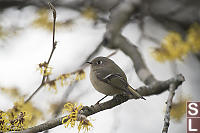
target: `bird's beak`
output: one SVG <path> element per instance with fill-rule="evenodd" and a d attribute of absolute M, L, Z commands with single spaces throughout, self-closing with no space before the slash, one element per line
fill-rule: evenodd
<path fill-rule="evenodd" d="M 91 62 L 87 62 L 85 63 L 92 64 L 92 62 Z"/>

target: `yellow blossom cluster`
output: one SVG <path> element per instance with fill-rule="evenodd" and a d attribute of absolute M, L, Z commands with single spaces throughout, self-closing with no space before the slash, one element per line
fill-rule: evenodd
<path fill-rule="evenodd" d="M 45 87 L 47 87 L 49 91 L 52 89 L 56 91 L 57 94 L 57 89 L 56 80 L 52 80 L 52 81 L 45 83 Z"/>
<path fill-rule="evenodd" d="M 1 111 L 0 112 L 0 132 L 13 131 L 20 131 L 25 129 L 31 126 L 36 124 L 39 118 L 41 118 L 41 112 L 35 108 L 33 107 L 31 103 L 24 103 L 24 99 L 22 97 L 20 100 L 14 103 L 14 107 L 5 112 Z"/>
<path fill-rule="evenodd" d="M 61 86 L 63 87 L 65 85 L 71 84 L 72 82 L 82 80 L 85 78 L 85 73 L 82 69 L 71 73 L 63 74 L 59 76 L 54 80 L 52 80 L 46 83 L 45 86 L 49 88 L 48 89 L 49 91 L 52 87 L 56 92 L 57 90 L 57 86 L 56 82 L 59 81 L 61 82 Z"/>
<path fill-rule="evenodd" d="M 61 86 L 68 85 L 68 81 L 65 79 L 71 78 L 70 82 L 71 84 L 71 81 L 77 80 L 75 81 L 83 80 L 85 77 L 85 73 L 82 69 L 71 73 L 63 74 L 56 78 L 58 79 L 55 80 L 60 80 L 61 82 Z"/>
<path fill-rule="evenodd" d="M 21 95 L 19 89 L 14 87 L 15 88 L 6 88 L 2 87 L 2 89 L 0 86 L 0 92 L 8 95 L 10 99 L 11 98 L 17 98 L 21 97 Z"/>
<path fill-rule="evenodd" d="M 172 106 L 170 114 L 171 117 L 174 121 L 179 122 L 183 119 L 186 113 L 186 105 L 187 101 L 191 100 L 190 99 L 189 97 L 183 96 L 179 96 L 179 98 L 177 102 L 172 104 Z"/>
<path fill-rule="evenodd" d="M 86 18 L 87 19 L 96 20 L 97 18 L 97 14 L 95 10 L 96 9 L 94 9 L 90 7 L 85 9 L 84 9 L 82 13 L 82 16 Z"/>
<path fill-rule="evenodd" d="M 192 52 L 199 52 L 200 50 L 200 25 L 198 23 L 194 23 L 191 27 L 188 32 L 187 39 L 186 37 L 187 41 L 187 42 L 190 46 L 190 48 Z"/>
<path fill-rule="evenodd" d="M 50 31 L 52 31 L 52 27 L 53 23 L 49 20 L 48 11 L 47 9 L 40 9 L 39 11 L 38 9 L 37 15 L 38 13 L 38 18 L 33 21 L 33 26 L 39 28 L 41 27 Z M 57 25 L 59 25 L 58 22 Z"/>
<path fill-rule="evenodd" d="M 192 25 L 191 26 L 189 29 L 185 40 L 183 39 L 182 38 L 180 34 L 176 32 L 171 32 L 166 36 L 162 42 L 160 47 L 153 50 L 152 55 L 157 61 L 162 62 L 169 60 L 173 60 L 177 59 L 182 60 L 184 56 L 191 52 L 193 53 L 198 52 L 200 51 L 200 25 L 196 23 Z"/>
<path fill-rule="evenodd" d="M 70 113 L 70 114 L 65 117 L 62 119 L 62 123 L 65 124 L 66 129 L 70 124 L 72 126 L 70 127 L 75 127 L 76 122 L 78 126 L 78 130 L 80 133 L 80 130 L 83 130 L 84 132 L 89 131 L 91 127 L 93 127 L 90 121 L 84 116 L 80 114 L 80 110 L 81 110 L 83 106 L 81 105 L 78 106 L 75 102 L 75 104 L 71 103 L 66 103 L 64 106 L 64 111 L 63 109 L 64 113 L 66 111 Z"/>
<path fill-rule="evenodd" d="M 0 112 L 0 132 L 4 132 L 9 131 L 10 127 L 8 116 L 5 112 L 1 111 Z"/>
<path fill-rule="evenodd" d="M 54 22 L 50 21 L 49 16 L 48 9 L 46 9 L 42 8 L 44 9 L 39 9 L 37 12 L 38 17 L 32 22 L 32 25 L 37 28 L 41 28 L 45 29 L 49 31 L 52 31 L 53 26 L 52 28 L 53 23 Z M 65 22 L 56 22 L 56 26 L 57 28 L 62 27 L 70 27 L 70 28 L 72 27 L 74 23 L 72 19 L 68 19 L 70 20 L 66 20 Z"/>
<path fill-rule="evenodd" d="M 74 73 L 75 75 L 75 80 L 83 80 L 85 77 L 85 73 L 82 69 Z"/>
<path fill-rule="evenodd" d="M 52 67 L 50 67 L 49 68 L 48 63 L 44 62 L 45 63 L 40 63 L 39 66 L 40 67 L 36 69 L 41 71 L 40 72 L 43 76 L 47 76 L 51 74 L 52 72 Z"/>

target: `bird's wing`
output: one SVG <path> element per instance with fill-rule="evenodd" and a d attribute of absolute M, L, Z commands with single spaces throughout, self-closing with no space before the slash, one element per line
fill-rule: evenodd
<path fill-rule="evenodd" d="M 128 85 L 127 81 L 119 74 L 118 73 L 114 74 L 102 73 L 104 74 L 100 73 L 97 73 L 97 77 L 99 80 L 104 82 L 110 85 L 114 88 L 119 89 L 126 92 L 130 92 L 127 90 Z"/>
<path fill-rule="evenodd" d="M 134 89 L 127 83 L 120 74 L 109 74 L 105 76 L 102 77 L 102 74 L 100 77 L 100 72 L 98 75 L 97 73 L 97 78 L 102 81 L 108 84 L 117 89 L 119 89 L 127 93 L 131 93 L 133 95 L 139 97 L 137 98 L 141 98 L 145 100 L 147 100 L 143 97 Z"/>

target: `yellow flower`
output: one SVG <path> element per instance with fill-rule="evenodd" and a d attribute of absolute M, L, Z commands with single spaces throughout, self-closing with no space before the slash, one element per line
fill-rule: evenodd
<path fill-rule="evenodd" d="M 62 123 L 64 123 L 66 128 L 67 127 L 70 125 L 72 126 L 70 127 L 74 127 L 77 121 L 78 123 L 79 121 L 78 128 L 79 133 L 81 129 L 85 131 L 88 131 L 92 125 L 88 119 L 83 115 L 82 115 L 79 113 L 80 111 L 83 107 L 80 103 L 79 107 L 75 102 L 75 104 L 71 103 L 66 103 L 64 106 L 64 110 L 62 111 L 66 111 L 70 113 L 70 114 L 65 117 L 62 119 Z"/>
<path fill-rule="evenodd" d="M 33 21 L 33 26 L 41 28 L 46 28 L 44 29 L 52 30 L 52 24 L 53 26 L 52 22 L 49 21 L 48 12 L 48 10 L 46 9 L 40 9 L 39 11 L 38 9 L 37 15 L 38 13 L 38 18 Z"/>
<path fill-rule="evenodd" d="M 33 24 L 34 27 L 38 28 L 42 28 L 46 29 L 50 31 L 52 31 L 53 26 L 53 22 L 51 20 L 50 22 L 49 15 L 49 10 L 47 9 L 39 9 L 37 12 L 38 17 L 34 20 L 32 24 Z M 56 23 L 56 27 L 60 27 L 62 24 L 63 23 L 57 22 Z"/>
<path fill-rule="evenodd" d="M 40 72 L 43 76 L 47 76 L 51 74 L 52 72 L 52 67 L 49 67 L 47 63 L 45 61 L 44 63 L 40 63 L 39 66 L 40 67 L 36 69 L 41 71 Z"/>
<path fill-rule="evenodd" d="M 88 132 L 89 131 L 92 126 L 93 128 L 93 126 L 89 120 L 85 118 L 85 119 L 80 120 L 78 127 L 78 132 L 80 132 L 80 130 L 84 130 L 84 132 Z"/>
<path fill-rule="evenodd" d="M 176 32 L 171 32 L 166 36 L 162 42 L 160 47 L 155 49 L 152 51 L 152 55 L 157 61 L 162 62 L 166 61 L 167 60 L 173 60 L 177 59 L 182 60 L 182 58 L 188 54 L 190 52 L 199 52 L 200 50 L 200 25 L 196 23 L 192 24 L 189 29 L 185 40 L 182 39 L 180 34 Z"/>
<path fill-rule="evenodd" d="M 57 93 L 57 89 L 56 80 L 52 80 L 52 81 L 46 83 L 45 85 L 48 89 L 50 91 L 52 87 L 55 91 L 55 93 Z"/>
<path fill-rule="evenodd" d="M 192 24 L 188 32 L 187 39 L 186 37 L 186 42 L 190 45 L 192 53 L 193 52 L 199 52 L 200 50 L 200 25 L 197 23 L 193 23 L 195 24 Z"/>
<path fill-rule="evenodd" d="M 30 113 L 26 112 L 21 112 L 17 115 L 13 117 L 15 118 L 12 120 L 10 120 L 11 126 L 9 127 L 13 130 L 17 130 L 15 131 L 21 130 L 23 130 L 29 127 L 27 126 L 30 121 L 32 117 L 32 115 Z"/>
<path fill-rule="evenodd" d="M 157 61 L 162 62 L 166 61 L 167 60 L 173 60 L 177 59 L 182 60 L 183 56 L 186 56 L 187 54 L 190 50 L 190 49 L 189 45 L 184 42 L 181 37 L 179 33 L 174 32 L 170 32 L 164 39 L 162 43 L 161 42 L 161 47 L 159 48 L 154 49 L 152 53 L 152 55 Z"/>
<path fill-rule="evenodd" d="M 37 12 L 38 17 L 32 22 L 32 25 L 37 28 L 41 28 L 45 29 L 49 31 L 52 31 L 53 26 L 53 22 L 50 18 L 49 15 L 49 11 L 50 10 L 46 9 L 42 8 L 44 9 L 39 9 Z M 60 22 L 56 21 L 56 27 L 59 28 L 64 27 L 71 28 L 74 24 L 74 20 L 70 19 L 63 22 Z M 0 32 L 1 34 L 1 30 Z"/>
<path fill-rule="evenodd" d="M 178 97 L 178 101 L 177 102 L 172 104 L 172 106 L 170 114 L 172 119 L 176 122 L 180 122 L 184 117 L 186 113 L 186 106 L 187 100 L 188 102 L 191 98 L 186 96 L 182 96 L 182 95 Z"/>
<path fill-rule="evenodd" d="M 76 77 L 75 80 L 83 80 L 85 77 L 85 72 L 82 70 L 81 70 L 76 73 Z"/>
<path fill-rule="evenodd" d="M 63 87 L 64 86 L 64 82 L 65 78 L 62 74 L 59 78 L 60 78 L 61 82 L 61 86 Z"/>
<path fill-rule="evenodd" d="M 0 91 L 4 93 L 13 98 L 19 98 L 21 95 L 18 88 L 0 88 Z"/>
<path fill-rule="evenodd" d="M 160 62 L 164 62 L 168 57 L 169 59 L 169 54 L 167 50 L 162 47 L 158 48 L 156 48 L 151 52 L 153 53 L 151 53 L 154 58 L 158 61 Z"/>
<path fill-rule="evenodd" d="M 1 111 L 0 112 L 0 131 L 3 132 L 9 131 L 6 129 L 9 129 L 9 121 L 8 116 L 5 112 Z"/>
<path fill-rule="evenodd" d="M 70 113 L 70 114 L 63 118 L 62 123 L 64 123 L 66 128 L 67 127 L 68 127 L 70 123 L 71 127 L 72 127 L 76 126 L 75 125 L 76 120 L 77 122 L 77 116 L 79 112 L 82 108 L 84 106 L 80 105 L 78 107 L 76 102 L 75 104 L 70 103 L 66 103 L 64 106 L 63 112 L 66 111 Z"/>
<path fill-rule="evenodd" d="M 56 80 L 60 80 L 61 81 L 61 85 L 63 88 L 63 86 L 68 84 L 67 80 L 65 80 L 71 76 L 71 74 L 66 73 L 68 74 L 63 74 L 56 78 Z"/>
<path fill-rule="evenodd" d="M 162 43 L 163 48 L 167 50 L 169 54 L 169 59 L 173 60 L 174 59 L 179 58 L 177 59 L 182 59 L 182 56 L 186 55 L 188 53 L 189 49 L 190 48 L 186 49 L 188 48 L 183 46 L 188 46 L 184 44 L 184 42 L 181 37 L 179 33 L 171 32 L 165 39 L 163 45 Z"/>
<path fill-rule="evenodd" d="M 32 118 L 32 115 L 29 113 L 25 111 L 23 112 L 19 112 L 18 114 L 13 112 L 5 112 L 7 113 L 1 112 L 0 115 L 0 131 L 20 131 L 25 129 L 29 127 L 27 126 L 30 125 L 30 122 Z"/>
<path fill-rule="evenodd" d="M 13 108 L 8 110 L 6 113 L 8 115 L 9 121 L 15 122 L 17 121 L 18 123 L 16 124 L 20 124 L 20 122 L 23 122 L 23 125 L 21 127 L 23 126 L 23 129 L 25 129 L 36 124 L 39 119 L 41 119 L 42 115 L 41 111 L 40 111 L 36 108 L 33 106 L 31 102 L 25 103 L 24 102 L 24 98 L 19 99 L 16 103 L 15 101 L 14 106 Z"/>
<path fill-rule="evenodd" d="M 61 86 L 68 85 L 68 82 L 70 84 L 76 80 L 76 81 L 81 80 L 83 80 L 85 77 L 85 73 L 82 69 L 80 70 L 73 72 L 65 74 L 63 74 L 57 77 L 56 79 L 57 81 L 60 80 L 61 82 Z"/>
<path fill-rule="evenodd" d="M 96 11 L 92 8 L 87 8 L 82 12 L 82 16 L 88 19 L 95 20 L 97 19 L 97 15 Z"/>
<path fill-rule="evenodd" d="M 74 104 L 70 103 L 66 103 L 64 106 L 64 107 L 63 111 L 72 112 L 73 112 L 74 108 Z"/>

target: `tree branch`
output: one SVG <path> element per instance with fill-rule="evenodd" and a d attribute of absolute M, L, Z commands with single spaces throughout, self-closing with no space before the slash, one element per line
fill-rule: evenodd
<path fill-rule="evenodd" d="M 168 99 L 166 103 L 167 103 L 167 106 L 164 119 L 164 124 L 163 128 L 162 133 L 167 133 L 168 132 L 168 128 L 170 123 L 169 124 L 170 120 L 170 113 L 172 105 L 172 101 L 175 94 L 176 85 L 173 83 L 171 83 L 169 87 L 169 92 Z"/>
<path fill-rule="evenodd" d="M 158 82 L 149 86 L 146 86 L 140 87 L 136 90 L 143 96 L 146 96 L 157 95 L 169 89 L 169 85 L 173 90 L 177 89 L 179 85 L 181 85 L 183 81 L 184 83 L 184 78 L 181 74 L 179 75 L 178 75 L 174 78 L 168 79 L 170 80 L 162 81 Z M 125 94 L 121 94 L 114 97 L 110 100 L 106 102 L 90 106 L 91 107 L 85 106 L 84 106 L 80 113 L 83 115 L 88 116 L 92 115 L 101 111 L 108 109 L 110 109 L 127 101 L 135 97 L 131 97 Z M 49 129 L 53 128 L 62 124 L 62 119 L 65 117 L 61 117 L 56 119 L 50 120 L 44 123 L 37 126 L 31 127 L 21 132 L 23 133 L 32 133 L 44 131 Z M 173 84 L 173 88 L 171 86 L 171 84 Z M 135 98 L 136 100 L 136 97 Z"/>
<path fill-rule="evenodd" d="M 127 23 L 134 12 L 135 10 L 135 13 L 137 9 L 134 2 L 130 1 L 126 0 L 128 1 L 125 1 L 119 5 L 111 11 L 110 20 L 110 21 L 107 25 L 107 30 L 105 34 L 104 35 L 104 39 L 102 42 L 102 44 L 106 47 L 113 49 L 119 49 L 125 53 L 125 54 L 131 58 L 134 64 L 134 67 L 137 74 L 141 81 L 142 81 L 147 85 L 154 84 L 152 83 L 157 82 L 152 73 L 150 72 L 142 58 L 142 57 L 136 46 L 131 43 L 128 39 L 121 35 L 121 31 L 122 29 Z"/>
<path fill-rule="evenodd" d="M 158 82 L 157 81 L 153 75 L 147 67 L 142 57 L 142 56 L 138 50 L 139 49 L 128 40 L 128 39 L 121 35 L 119 35 L 115 38 L 114 42 L 116 47 L 117 47 L 125 54 L 130 57 L 133 62 L 135 70 L 135 71 L 140 79 L 142 81 L 147 85 L 153 84 L 154 82 Z"/>
<path fill-rule="evenodd" d="M 48 67 L 49 64 L 53 54 L 56 48 L 57 42 L 55 40 L 55 31 L 56 17 L 56 11 L 54 7 L 50 2 L 49 5 L 49 6 L 53 13 L 53 34 L 52 38 L 53 36 L 52 50 L 49 57 L 47 62 L 43 62 L 46 63 L 47 67 Z M 29 102 L 32 98 L 42 87 L 45 83 L 45 82 L 48 77 L 49 76 L 44 74 L 42 80 L 41 84 L 39 86 L 31 95 L 32 96 L 28 96 L 30 97 L 25 101 L 25 103 Z M 44 70 L 44 73 L 46 73 L 46 70 Z"/>

